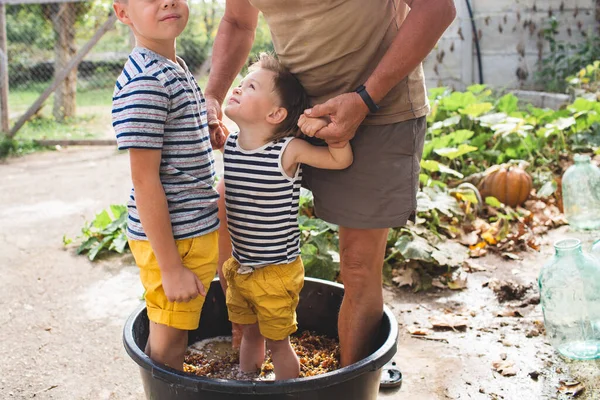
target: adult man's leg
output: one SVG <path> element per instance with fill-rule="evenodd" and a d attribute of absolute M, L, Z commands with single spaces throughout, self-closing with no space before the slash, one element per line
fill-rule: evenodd
<path fill-rule="evenodd" d="M 388 232 L 388 229 L 357 229 L 340 227 L 339 235 L 340 239 L 340 255 L 341 275 L 345 290 L 338 321 L 338 330 L 340 343 L 341 365 L 346 366 L 356 362 L 368 356 L 372 350 L 372 340 L 377 334 L 383 313 L 382 268 Z"/>

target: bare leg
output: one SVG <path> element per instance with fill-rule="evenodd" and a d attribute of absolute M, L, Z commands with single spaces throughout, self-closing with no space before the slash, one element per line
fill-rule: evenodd
<path fill-rule="evenodd" d="M 172 368 L 179 370 L 183 370 L 184 356 L 187 348 L 188 340 L 188 331 L 177 329 L 150 321 L 150 332 L 145 352 L 153 361 L 170 366 Z"/>
<path fill-rule="evenodd" d="M 372 341 L 378 330 L 383 313 L 382 269 L 388 229 L 358 229 L 339 227 L 340 246 L 341 276 L 345 289 L 345 293 L 339 313 L 338 328 L 340 342 L 341 366 L 347 366 L 364 358 L 370 354 Z"/>
<path fill-rule="evenodd" d="M 257 324 L 252 324 L 250 325 L 242 325 L 242 329 L 243 333 L 241 342 L 240 353 L 240 368 L 243 373 L 253 373 L 260 369 L 265 359 L 265 338 L 261 335 Z"/>
<path fill-rule="evenodd" d="M 296 354 L 292 348 L 288 337 L 286 339 L 278 341 L 267 339 L 267 347 L 271 352 L 276 380 L 281 380 L 298 378 L 300 370 L 300 366 L 298 358 Z"/>

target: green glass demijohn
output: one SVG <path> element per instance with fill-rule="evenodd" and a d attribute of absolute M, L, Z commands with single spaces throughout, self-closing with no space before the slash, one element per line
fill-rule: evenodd
<path fill-rule="evenodd" d="M 547 338 L 556 350 L 565 357 L 582 360 L 600 358 L 600 260 L 583 252 L 581 242 L 577 239 L 565 239 L 557 241 L 554 245 L 556 254 L 543 266 L 538 281 L 540 292 L 540 299 L 543 311 Z"/>
<path fill-rule="evenodd" d="M 575 154 L 574 159 L 575 163 L 567 169 L 563 175 L 562 182 L 562 191 L 564 211 L 565 216 L 571 227 L 577 230 L 600 229 L 600 169 L 591 162 L 590 156 L 581 154 Z"/>

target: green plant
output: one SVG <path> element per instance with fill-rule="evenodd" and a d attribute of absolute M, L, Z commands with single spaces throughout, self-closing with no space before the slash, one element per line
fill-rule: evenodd
<path fill-rule="evenodd" d="M 314 208 L 312 192 L 302 189 L 299 204 L 299 214 L 298 221 L 301 234 L 300 238 L 301 256 L 304 264 L 306 276 L 334 281 L 336 279 L 340 269 L 339 264 L 339 248 L 338 227 L 334 225 L 314 217 Z"/>
<path fill-rule="evenodd" d="M 77 254 L 83 254 L 87 253 L 88 258 L 93 262 L 99 254 L 112 251 L 122 253 L 128 248 L 128 244 L 126 235 L 127 223 L 127 207 L 123 205 L 113 205 L 97 214 L 91 223 L 85 223 L 82 229 L 82 234 L 74 240 L 81 242 L 76 251 Z M 66 245 L 70 244 L 73 240 L 63 237 L 63 243 Z"/>
<path fill-rule="evenodd" d="M 600 59 L 600 37 L 595 34 L 586 34 L 585 39 L 575 44 L 559 41 L 557 39 L 559 23 L 555 17 L 551 17 L 542 31 L 543 39 L 549 44 L 549 52 L 541 59 L 536 77 L 539 84 L 549 91 L 563 93 L 567 88 L 567 77 L 596 60 Z"/>
<path fill-rule="evenodd" d="M 583 97 L 589 100 L 598 100 L 600 96 L 600 61 L 597 60 L 583 68 L 575 74 L 568 77 L 567 76 L 568 90 L 574 97 Z"/>
<path fill-rule="evenodd" d="M 31 153 L 41 150 L 48 149 L 48 147 L 38 145 L 34 141 L 28 140 L 20 140 L 12 138 L 7 138 L 6 136 L 0 135 L 0 159 L 6 158 L 12 156 L 20 156 Z"/>

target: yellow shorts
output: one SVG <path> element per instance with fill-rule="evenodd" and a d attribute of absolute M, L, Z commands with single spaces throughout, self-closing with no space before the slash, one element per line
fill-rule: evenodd
<path fill-rule="evenodd" d="M 129 240 L 129 245 L 136 262 L 140 270 L 141 281 L 146 291 L 145 298 L 149 320 L 157 323 L 182 330 L 194 330 L 199 326 L 200 314 L 205 300 L 205 296 L 200 296 L 188 302 L 168 302 L 162 286 L 161 273 L 153 250 L 149 241 Z M 216 231 L 205 235 L 193 238 L 177 240 L 176 244 L 184 265 L 195 273 L 201 281 L 207 291 L 216 274 L 218 258 L 218 232 Z"/>
<path fill-rule="evenodd" d="M 282 340 L 286 338 L 297 330 L 296 310 L 299 300 L 299 295 L 304 283 L 304 268 L 301 258 L 299 257 L 289 264 L 271 265 L 259 268 L 248 274 L 238 274 L 239 263 L 233 258 L 228 259 L 223 266 L 223 272 L 228 284 L 226 300 L 230 321 L 239 324 L 253 324 L 258 322 L 260 332 L 266 338 L 273 340 Z"/>

